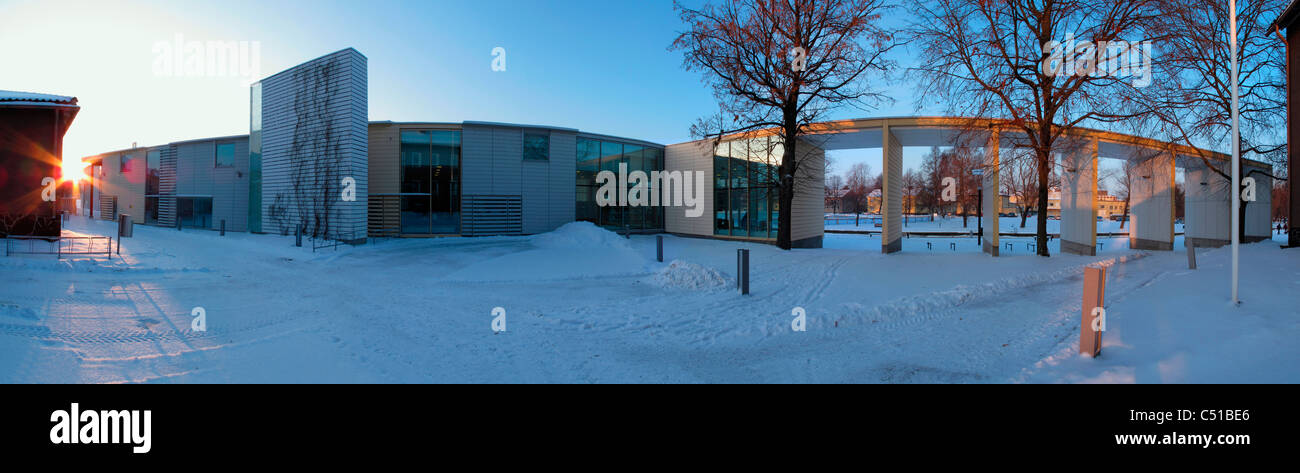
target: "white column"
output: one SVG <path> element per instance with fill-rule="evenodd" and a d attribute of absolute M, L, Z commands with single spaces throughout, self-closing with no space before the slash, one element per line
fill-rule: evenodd
<path fill-rule="evenodd" d="M 1173 195 L 1175 175 L 1175 163 L 1171 152 L 1162 152 L 1140 163 L 1137 167 L 1130 192 L 1132 203 L 1130 238 L 1130 247 L 1136 249 L 1161 250 L 1172 250 L 1174 235 L 1173 229 L 1174 211 L 1174 203 Z"/>
<path fill-rule="evenodd" d="M 1192 243 L 1197 247 L 1221 247 L 1230 243 L 1230 196 L 1228 188 L 1231 183 L 1209 168 L 1199 159 L 1191 160 L 1185 171 L 1185 244 Z M 1213 163 L 1219 170 L 1227 170 L 1226 164 Z"/>
<path fill-rule="evenodd" d="M 1063 164 L 1060 212 L 1061 252 L 1091 256 L 1096 254 L 1096 197 L 1099 142 L 1095 139 L 1063 156 Z"/>
<path fill-rule="evenodd" d="M 1000 134 L 995 130 L 992 131 L 984 150 L 982 185 L 983 200 L 980 204 L 982 213 L 983 237 L 982 251 L 993 256 L 999 256 L 999 240 L 1001 204 L 999 171 L 1000 167 Z"/>
<path fill-rule="evenodd" d="M 882 253 L 894 253 L 902 250 L 902 242 L 901 238 L 902 224 L 902 145 L 891 132 L 888 123 L 882 127 L 882 180 L 882 218 Z"/>

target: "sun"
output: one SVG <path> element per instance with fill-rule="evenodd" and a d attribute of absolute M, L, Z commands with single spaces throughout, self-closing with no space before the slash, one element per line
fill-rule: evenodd
<path fill-rule="evenodd" d="M 64 159 L 62 166 L 62 180 L 66 182 L 77 182 L 85 178 L 85 174 L 82 161 L 75 159 Z"/>

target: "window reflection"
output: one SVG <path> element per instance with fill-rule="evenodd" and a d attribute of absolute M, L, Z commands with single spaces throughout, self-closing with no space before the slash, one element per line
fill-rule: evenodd
<path fill-rule="evenodd" d="M 400 134 L 401 188 L 401 233 L 414 235 L 435 234 L 455 234 L 460 232 L 460 177 L 459 173 L 461 132 L 452 130 L 402 130 Z"/>
<path fill-rule="evenodd" d="M 609 171 L 618 176 L 620 163 L 626 165 L 627 179 L 626 188 L 631 189 L 630 173 L 639 170 L 647 173 L 646 192 L 649 192 L 649 178 L 652 171 L 664 171 L 663 149 L 645 147 L 640 145 L 578 137 L 576 144 L 576 220 L 588 221 L 613 230 L 642 230 L 663 228 L 663 207 L 616 205 L 601 207 L 596 204 L 596 196 L 600 187 L 595 179 L 599 171 Z"/>

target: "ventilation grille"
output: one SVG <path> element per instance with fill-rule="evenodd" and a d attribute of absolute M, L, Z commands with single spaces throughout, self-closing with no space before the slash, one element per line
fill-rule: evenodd
<path fill-rule="evenodd" d="M 113 221 L 117 220 L 117 200 L 116 196 L 110 195 L 100 195 L 100 216 L 101 220 Z"/>
<path fill-rule="evenodd" d="M 464 195 L 462 199 L 463 211 L 462 234 L 468 236 L 513 235 L 522 235 L 522 198 L 518 195 Z"/>

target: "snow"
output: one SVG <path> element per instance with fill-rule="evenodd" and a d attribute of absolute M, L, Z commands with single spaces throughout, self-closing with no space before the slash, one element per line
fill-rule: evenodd
<path fill-rule="evenodd" d="M 674 260 L 655 274 L 654 281 L 660 286 L 667 288 L 702 290 L 712 290 L 734 285 L 736 280 L 715 269 L 680 260 Z"/>
<path fill-rule="evenodd" d="M 292 237 L 138 227 L 115 258 L 0 257 L 0 382 L 637 382 L 1092 383 L 1300 382 L 1295 339 L 1300 330 L 1295 294 L 1300 288 L 1300 250 L 1278 250 L 1278 241 L 1242 245 L 1242 306 L 1228 306 L 1228 249 L 1198 250 L 1199 270 L 1188 270 L 1180 238 L 1171 252 L 1129 250 L 1124 238 L 1098 238 L 1106 244 L 1097 256 L 1033 256 L 1018 236 L 999 259 L 981 254 L 974 238 L 908 238 L 901 254 L 881 255 L 878 236 L 827 234 L 824 248 L 786 251 L 755 243 L 665 236 L 665 263 L 655 262 L 655 236 L 623 237 L 583 222 L 547 234 L 515 237 L 374 240 L 373 244 L 322 251 L 294 247 Z M 1107 265 L 1107 330 L 1100 358 L 1077 355 L 1083 266 Z M 751 296 L 735 291 L 735 249 L 751 249 Z M 74 217 L 68 233 L 109 236 L 115 224 Z M 807 332 L 791 330 L 794 308 L 807 311 Z M 507 331 L 492 331 L 493 308 L 506 310 Z M 207 332 L 191 328 L 195 307 L 205 309 Z"/>

